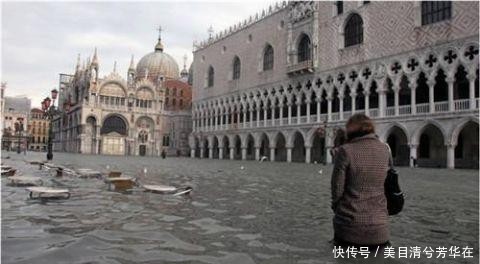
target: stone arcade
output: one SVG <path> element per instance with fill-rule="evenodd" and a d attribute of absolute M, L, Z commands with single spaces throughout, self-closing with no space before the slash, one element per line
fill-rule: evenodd
<path fill-rule="evenodd" d="M 396 164 L 413 166 L 413 160 L 417 159 L 419 166 L 458 168 L 478 168 L 479 138 L 478 113 L 479 104 L 478 39 L 478 2 L 373 2 L 367 1 L 338 2 L 294 2 L 278 4 L 223 31 L 198 44 L 194 52 L 193 73 L 193 131 L 189 139 L 191 157 L 229 159 L 258 159 L 266 155 L 271 161 L 332 162 L 328 150 L 332 147 L 334 130 L 345 125 L 346 120 L 354 113 L 364 113 L 375 119 L 379 138 L 390 145 Z"/>

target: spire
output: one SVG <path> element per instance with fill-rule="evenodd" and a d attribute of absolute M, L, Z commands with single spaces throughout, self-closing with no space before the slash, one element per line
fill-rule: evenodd
<path fill-rule="evenodd" d="M 209 40 L 213 39 L 213 35 L 214 31 L 212 26 L 210 26 L 207 31 L 209 35 Z"/>
<path fill-rule="evenodd" d="M 77 57 L 76 71 L 78 71 L 80 68 L 80 52 Z"/>
<path fill-rule="evenodd" d="M 162 42 L 161 41 L 161 35 L 162 29 L 160 25 L 158 29 L 159 32 L 158 41 L 156 45 L 155 46 L 155 51 L 158 51 L 163 52 L 164 47 L 163 46 Z"/>
<path fill-rule="evenodd" d="M 186 54 L 185 54 L 183 58 L 184 66 L 183 64 L 183 69 L 186 69 L 186 65 L 187 61 L 188 58 Z"/>
<path fill-rule="evenodd" d="M 135 70 L 134 59 L 134 55 L 132 54 L 130 63 L 129 70 Z"/>
<path fill-rule="evenodd" d="M 91 64 L 94 65 L 92 64 L 98 65 L 97 49 L 95 46 L 95 48 L 93 58 Z"/>
<path fill-rule="evenodd" d="M 113 73 L 116 73 L 117 62 L 115 60 L 114 62 Z"/>

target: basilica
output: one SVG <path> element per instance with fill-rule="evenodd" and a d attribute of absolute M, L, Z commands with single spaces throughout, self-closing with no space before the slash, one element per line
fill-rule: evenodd
<path fill-rule="evenodd" d="M 479 168 L 479 49 L 478 45 L 479 17 L 477 1 L 405 1 L 397 2 L 375 1 L 294 1 L 274 5 L 224 30 L 218 32 L 196 46 L 193 64 L 193 102 L 192 111 L 193 131 L 189 138 L 192 158 L 259 160 L 262 156 L 271 161 L 331 163 L 332 159 L 329 149 L 333 146 L 335 131 L 344 126 L 347 119 L 355 113 L 363 113 L 375 119 L 378 137 L 390 146 L 396 165 L 459 168 Z"/>
<path fill-rule="evenodd" d="M 54 150 L 88 154 L 157 156 L 164 155 L 188 155 L 189 151 L 188 140 L 192 125 L 191 116 L 191 87 L 188 81 L 189 73 L 184 62 L 183 70 L 179 73 L 179 66 L 172 56 L 165 52 L 160 35 L 153 51 L 142 57 L 135 66 L 133 56 L 125 79 L 117 72 L 115 64 L 112 72 L 101 78 L 99 57 L 96 49 L 92 57 L 81 63 L 79 56 L 74 74 L 60 74 L 58 107 L 59 113 L 53 120 L 54 141 Z"/>

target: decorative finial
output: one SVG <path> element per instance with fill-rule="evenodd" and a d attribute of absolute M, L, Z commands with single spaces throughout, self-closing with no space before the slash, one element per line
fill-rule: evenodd
<path fill-rule="evenodd" d="M 97 49 L 95 46 L 94 53 L 92 61 L 92 64 L 98 64 Z"/>
<path fill-rule="evenodd" d="M 186 63 L 188 58 L 186 54 L 185 54 L 183 58 L 184 64 L 184 69 L 186 69 Z"/>
<path fill-rule="evenodd" d="M 76 70 L 78 71 L 80 68 L 80 53 L 78 53 L 77 59 Z"/>
<path fill-rule="evenodd" d="M 129 69 L 135 69 L 134 62 L 134 56 L 132 53 L 130 64 Z"/>
<path fill-rule="evenodd" d="M 213 33 L 214 31 L 212 26 L 210 26 L 207 31 L 209 35 L 209 39 L 210 41 L 213 37 Z"/>
<path fill-rule="evenodd" d="M 158 39 L 158 41 L 155 47 L 155 51 L 163 51 L 163 45 L 161 41 L 161 36 L 162 28 L 160 25 L 157 30 L 158 30 L 159 34 Z"/>

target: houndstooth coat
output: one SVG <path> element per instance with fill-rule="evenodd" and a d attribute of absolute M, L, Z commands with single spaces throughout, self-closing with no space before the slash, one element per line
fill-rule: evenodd
<path fill-rule="evenodd" d="M 335 237 L 352 243 L 364 245 L 372 245 L 386 243 L 389 239 L 389 230 L 387 204 L 384 189 L 384 184 L 389 166 L 389 158 L 390 156 L 388 148 L 384 143 L 380 142 L 374 134 L 370 134 L 354 139 L 339 148 L 336 154 L 335 159 L 331 182 L 332 200 L 332 208 L 335 214 L 333 221 Z"/>

